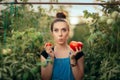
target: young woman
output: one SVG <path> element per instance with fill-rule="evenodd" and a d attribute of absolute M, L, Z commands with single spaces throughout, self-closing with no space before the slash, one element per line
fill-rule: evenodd
<path fill-rule="evenodd" d="M 41 54 L 41 62 L 47 62 L 47 66 L 45 67 L 42 66 L 41 69 L 41 74 L 42 80 L 82 80 L 84 75 L 84 55 L 82 51 L 81 52 L 81 47 L 80 49 L 76 48 L 76 51 L 73 51 L 69 46 L 67 42 L 69 35 L 70 30 L 69 25 L 66 19 L 66 15 L 62 12 L 60 12 L 56 14 L 56 18 L 51 25 L 51 31 L 54 41 L 54 46 L 46 46 L 46 43 L 45 45 L 45 49 Z M 52 60 L 53 62 L 53 64 L 52 64 L 48 62 L 47 61 L 48 58 Z"/>

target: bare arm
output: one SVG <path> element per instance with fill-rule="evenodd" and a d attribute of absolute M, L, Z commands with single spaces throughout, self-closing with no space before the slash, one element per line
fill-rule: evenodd
<path fill-rule="evenodd" d="M 74 66 L 73 65 L 72 70 L 75 80 L 82 80 L 84 75 L 84 56 L 81 57 L 81 58 L 77 60 L 77 62 L 76 66 Z"/>
<path fill-rule="evenodd" d="M 54 64 L 48 63 L 47 66 L 43 67 L 45 66 L 41 66 L 41 74 L 42 80 L 50 80 L 51 78 L 53 65 Z M 46 60 L 42 55 L 41 58 L 41 62 L 46 62 Z M 51 59 L 53 60 L 52 57 Z"/>
<path fill-rule="evenodd" d="M 47 66 L 41 66 L 41 74 L 42 80 L 51 80 L 52 71 L 53 65 L 53 64 L 52 65 L 49 61 L 46 65 Z M 45 44 L 44 49 L 45 47 L 46 54 L 48 54 L 53 63 L 54 60 L 54 54 L 52 48 L 52 46 L 45 46 L 48 44 Z M 47 62 L 47 59 L 45 57 L 44 58 L 42 54 L 41 56 L 41 63 L 43 63 Z"/>

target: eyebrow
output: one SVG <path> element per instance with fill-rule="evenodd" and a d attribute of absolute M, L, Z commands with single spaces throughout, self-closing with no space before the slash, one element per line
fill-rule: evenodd
<path fill-rule="evenodd" d="M 63 29 L 69 29 L 66 27 L 62 27 L 64 28 L 60 28 Z M 55 29 L 59 29 L 57 28 L 52 28 Z"/>

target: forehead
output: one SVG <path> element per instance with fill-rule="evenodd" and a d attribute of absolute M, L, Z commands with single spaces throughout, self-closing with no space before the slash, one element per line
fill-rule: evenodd
<path fill-rule="evenodd" d="M 66 22 L 59 21 L 59 22 L 54 23 L 53 29 L 54 28 L 68 28 L 68 26 Z"/>

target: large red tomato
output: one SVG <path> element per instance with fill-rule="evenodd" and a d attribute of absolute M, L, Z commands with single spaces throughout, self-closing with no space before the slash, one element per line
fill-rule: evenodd
<path fill-rule="evenodd" d="M 76 41 L 71 41 L 69 45 L 71 49 L 74 49 L 72 50 L 76 51 L 76 48 L 78 45 Z"/>
<path fill-rule="evenodd" d="M 48 46 L 52 46 L 53 45 L 49 42 L 48 42 L 44 45 Z"/>
<path fill-rule="evenodd" d="M 82 50 L 83 44 L 82 42 L 78 42 L 78 47 L 81 47 Z"/>
<path fill-rule="evenodd" d="M 71 49 L 72 48 L 75 52 L 77 47 L 79 50 L 80 46 L 82 48 L 83 47 L 83 43 L 82 42 L 72 41 L 71 41 L 69 45 Z"/>

